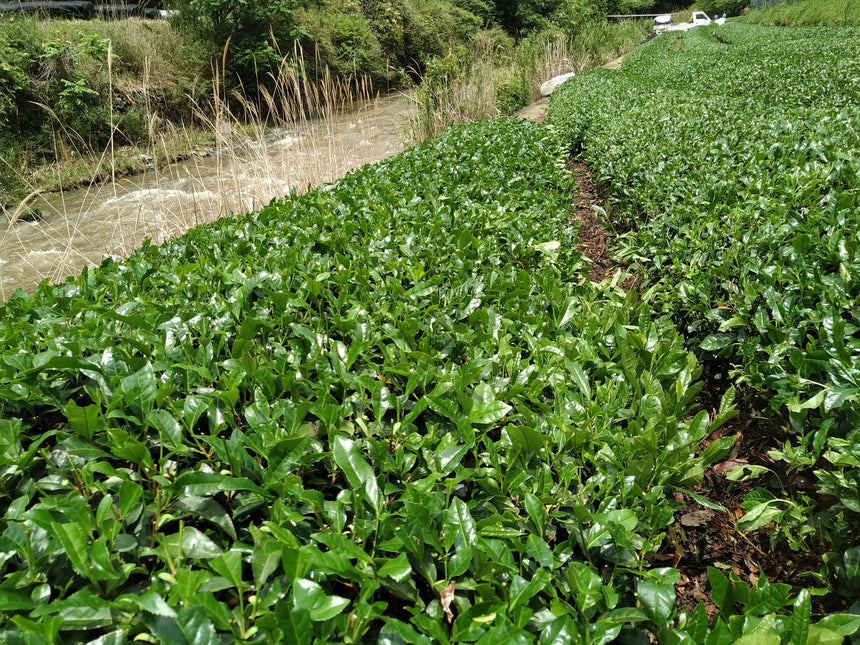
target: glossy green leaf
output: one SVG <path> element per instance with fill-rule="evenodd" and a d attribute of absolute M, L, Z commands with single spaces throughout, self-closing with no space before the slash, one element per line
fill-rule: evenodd
<path fill-rule="evenodd" d="M 659 625 L 667 624 L 673 613 L 676 595 L 673 584 L 661 583 L 651 580 L 640 580 L 636 586 L 636 595 L 645 610 L 653 621 Z"/>
<path fill-rule="evenodd" d="M 180 608 L 175 617 L 165 616 L 156 616 L 148 624 L 151 631 L 161 642 L 168 642 L 180 645 L 215 645 L 219 642 L 213 623 L 206 613 L 203 607 Z"/>
<path fill-rule="evenodd" d="M 191 496 L 180 497 L 173 505 L 172 509 L 183 510 L 205 519 L 224 530 L 234 541 L 237 537 L 234 524 L 230 515 L 223 506 L 212 498 Z"/>
<path fill-rule="evenodd" d="M 207 497 L 223 491 L 239 491 L 246 490 L 257 491 L 261 489 L 247 478 L 229 476 L 217 473 L 197 471 L 189 471 L 182 474 L 170 485 L 169 489 L 173 495 L 180 497 Z"/>
<path fill-rule="evenodd" d="M 412 568 L 405 553 L 402 553 L 393 558 L 386 560 L 384 564 L 377 569 L 377 575 L 381 577 L 389 577 L 396 582 L 401 582 L 407 579 L 411 574 Z"/>
<path fill-rule="evenodd" d="M 94 404 L 81 407 L 75 401 L 70 399 L 66 405 L 65 412 L 71 427 L 74 432 L 88 441 L 93 439 L 94 435 L 100 427 L 100 407 Z"/>
<path fill-rule="evenodd" d="M 807 589 L 802 589 L 798 594 L 794 602 L 791 624 L 791 643 L 800 645 L 805 644 L 809 631 L 811 612 L 811 595 Z"/>
<path fill-rule="evenodd" d="M 745 645 L 778 645 L 781 641 L 779 636 L 775 634 L 753 633 L 742 636 L 734 641 L 736 644 Z"/>
<path fill-rule="evenodd" d="M 350 486 L 354 490 L 368 502 L 378 515 L 382 511 L 383 503 L 382 493 L 379 487 L 373 470 L 369 464 L 364 458 L 355 442 L 342 436 L 336 436 L 332 442 L 332 454 L 335 462 L 345 475 Z"/>
<path fill-rule="evenodd" d="M 860 631 L 860 615 L 852 613 L 835 613 L 822 618 L 815 624 L 819 628 L 834 632 L 843 636 L 849 636 Z"/>
<path fill-rule="evenodd" d="M 169 557 L 173 559 L 186 558 L 211 559 L 218 557 L 223 552 L 214 541 L 197 529 L 191 526 L 184 526 L 179 532 L 162 536 L 160 542 Z M 153 549 L 157 553 L 159 549 Z"/>
<path fill-rule="evenodd" d="M 738 522 L 738 528 L 744 531 L 751 531 L 760 528 L 781 517 L 783 513 L 782 509 L 777 505 L 778 499 L 774 502 L 760 503 L 745 513 L 743 517 Z"/>
<path fill-rule="evenodd" d="M 33 609 L 36 605 L 29 594 L 9 589 L 0 589 L 0 611 L 11 612 L 9 611 L 26 610 Z"/>
<path fill-rule="evenodd" d="M 318 583 L 305 579 L 301 579 L 294 582 L 294 605 L 296 609 L 308 611 L 312 621 L 326 621 L 332 619 L 344 610 L 351 603 L 345 598 L 327 594 Z"/>
<path fill-rule="evenodd" d="M 130 601 L 136 605 L 141 609 L 154 615 L 172 618 L 177 618 L 176 611 L 171 607 L 165 601 L 154 589 L 150 588 L 140 595 L 128 595 L 121 597 Z"/>
<path fill-rule="evenodd" d="M 490 424 L 498 422 L 505 417 L 512 408 L 504 402 L 496 400 L 480 402 L 474 404 L 468 416 L 470 423 Z"/>
<path fill-rule="evenodd" d="M 711 589 L 711 598 L 714 603 L 721 611 L 726 611 L 734 601 L 731 584 L 726 576 L 714 567 L 708 567 L 707 573 Z"/>
<path fill-rule="evenodd" d="M 241 553 L 232 550 L 222 553 L 210 561 L 209 565 L 215 573 L 224 577 L 235 588 L 241 593 L 244 587 L 243 583 L 242 572 L 243 563 Z"/>

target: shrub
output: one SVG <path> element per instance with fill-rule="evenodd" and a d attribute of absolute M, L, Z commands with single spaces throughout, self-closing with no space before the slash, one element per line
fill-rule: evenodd
<path fill-rule="evenodd" d="M 29 80 L 27 76 L 21 69 L 19 62 L 22 54 L 0 41 L 0 128 L 7 126 L 14 110 L 16 94 L 28 86 Z"/>
<path fill-rule="evenodd" d="M 209 45 L 213 56 L 226 52 L 225 60 L 228 69 L 239 77 L 246 88 L 255 86 L 259 80 L 265 77 L 265 72 L 277 69 L 282 59 L 280 51 L 303 34 L 294 19 L 294 11 L 309 4 L 314 0 L 247 0 L 241 3 L 230 0 L 178 0 L 177 4 L 180 14 L 175 22 L 185 33 Z"/>
<path fill-rule="evenodd" d="M 495 7 L 493 3 L 482 0 L 454 0 L 454 6 L 460 9 L 468 12 L 477 17 L 483 21 L 483 26 L 487 26 L 494 21 L 495 15 Z"/>
<path fill-rule="evenodd" d="M 531 99 L 531 89 L 527 78 L 522 75 L 517 75 L 512 78 L 500 82 L 497 88 L 497 108 L 499 113 L 504 115 L 511 114 L 517 111 L 530 103 Z"/>
<path fill-rule="evenodd" d="M 749 4 L 748 0 L 700 0 L 697 4 L 698 8 L 712 16 L 725 13 L 730 16 L 740 15 Z"/>

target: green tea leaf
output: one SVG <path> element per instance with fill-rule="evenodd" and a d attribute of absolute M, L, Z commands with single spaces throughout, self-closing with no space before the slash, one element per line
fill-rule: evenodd
<path fill-rule="evenodd" d="M 636 583 L 636 594 L 644 609 L 651 619 L 658 625 L 665 625 L 669 620 L 673 613 L 676 595 L 674 585 L 645 579 Z"/>
<path fill-rule="evenodd" d="M 24 593 L 9 589 L 0 589 L 0 611 L 4 611 L 8 612 L 33 609 L 36 605 L 29 595 Z"/>
<path fill-rule="evenodd" d="M 223 551 L 211 539 L 194 527 L 184 526 L 181 531 L 172 534 L 160 536 L 160 543 L 170 558 L 174 560 L 182 558 L 189 558 L 210 559 L 218 557 Z M 156 555 L 159 549 L 153 549 Z"/>
<path fill-rule="evenodd" d="M 350 486 L 354 490 L 368 502 L 378 515 L 383 509 L 383 497 L 378 485 L 373 469 L 363 457 L 355 443 L 351 440 L 339 435 L 332 442 L 332 453 L 335 463 L 344 473 Z"/>
<path fill-rule="evenodd" d="M 91 574 L 89 560 L 89 551 L 87 543 L 91 535 L 91 530 L 86 530 L 80 522 L 63 523 L 53 522 L 51 525 L 54 533 L 60 540 L 72 565 L 77 573 L 85 578 L 90 578 Z"/>
<path fill-rule="evenodd" d="M 74 432 L 88 441 L 92 440 L 96 432 L 100 427 L 100 406 L 93 404 L 81 407 L 71 398 L 66 405 L 65 412 L 71 427 Z"/>
<path fill-rule="evenodd" d="M 380 577 L 389 577 L 396 582 L 402 582 L 408 578 L 411 574 L 412 568 L 405 553 L 401 553 L 394 558 L 388 559 L 382 566 L 377 569 L 377 575 Z"/>
<path fill-rule="evenodd" d="M 196 471 L 186 471 L 178 476 L 168 489 L 170 494 L 180 497 L 207 497 L 223 491 L 247 491 L 264 492 L 261 488 L 247 478 L 233 477 L 217 473 Z"/>
<path fill-rule="evenodd" d="M 327 621 L 341 613 L 349 604 L 349 600 L 335 595 L 328 595 L 318 583 L 305 579 L 301 579 L 294 582 L 294 605 L 296 609 L 308 611 L 312 621 Z"/>
<path fill-rule="evenodd" d="M 175 617 L 169 616 L 156 616 L 148 625 L 152 633 L 163 643 L 169 643 L 179 645 L 217 645 L 219 641 L 212 620 L 207 616 L 204 608 L 199 606 L 179 609 Z"/>
<path fill-rule="evenodd" d="M 469 413 L 468 417 L 470 422 L 481 424 L 490 424 L 498 422 L 505 417 L 512 408 L 504 402 L 495 400 L 484 402 L 476 402 Z"/>
<path fill-rule="evenodd" d="M 738 522 L 738 528 L 744 531 L 752 531 L 762 527 L 773 521 L 777 521 L 782 516 L 783 512 L 776 504 L 779 500 L 775 502 L 769 502 L 758 504 L 744 514 L 744 515 Z"/>
<path fill-rule="evenodd" d="M 107 601 L 97 596 L 91 591 L 85 588 L 74 593 L 64 599 L 54 601 L 48 604 L 38 606 L 30 613 L 30 617 L 37 619 L 54 615 L 62 617 L 62 627 L 67 630 L 90 630 L 106 627 L 113 624 L 115 620 L 115 615 Z"/>
<path fill-rule="evenodd" d="M 781 641 L 780 637 L 775 634 L 753 633 L 742 636 L 733 642 L 737 645 L 778 645 Z"/>
<path fill-rule="evenodd" d="M 231 550 L 220 554 L 210 561 L 209 565 L 215 573 L 225 578 L 235 588 L 241 593 L 244 587 L 242 576 L 242 555 L 237 551 Z"/>
<path fill-rule="evenodd" d="M 731 584 L 726 576 L 714 567 L 708 567 L 707 573 L 711 589 L 711 599 L 716 606 L 723 612 L 729 609 L 734 597 Z"/>
<path fill-rule="evenodd" d="M 251 562 L 253 570 L 255 586 L 259 589 L 277 569 L 281 563 L 283 555 L 283 545 L 277 541 L 272 539 L 264 539 L 256 544 L 253 551 Z"/>
<path fill-rule="evenodd" d="M 309 610 L 296 607 L 292 607 L 287 603 L 279 603 L 275 609 L 275 613 L 278 624 L 281 630 L 284 642 L 293 643 L 307 643 L 312 642 L 313 638 L 314 629 Z"/>
<path fill-rule="evenodd" d="M 791 643 L 799 645 L 805 645 L 809 631 L 811 612 L 811 595 L 807 589 L 802 589 L 798 594 L 795 600 L 791 621 Z"/>
<path fill-rule="evenodd" d="M 174 503 L 172 508 L 187 511 L 205 519 L 224 530 L 233 540 L 237 539 L 235 527 L 229 513 L 225 510 L 223 506 L 211 498 L 191 496 L 186 496 L 179 499 Z"/>
<path fill-rule="evenodd" d="M 154 589 L 151 588 L 146 590 L 143 594 L 137 595 L 128 594 L 120 597 L 121 599 L 125 599 L 135 604 L 143 610 L 159 616 L 175 618 L 177 615 L 173 608 L 170 607 L 161 596 L 156 593 Z"/>
<path fill-rule="evenodd" d="M 446 549 L 450 549 L 453 545 L 455 551 L 449 562 L 447 572 L 449 579 L 463 574 L 468 569 L 473 555 L 472 548 L 477 536 L 475 523 L 465 502 L 458 498 L 454 498 L 449 507 L 443 513 L 443 543 Z"/>
<path fill-rule="evenodd" d="M 699 346 L 702 350 L 715 352 L 723 349 L 735 341 L 737 337 L 732 333 L 715 333 L 717 334 L 712 334 L 703 339 Z"/>
<path fill-rule="evenodd" d="M 836 613 L 824 617 L 816 623 L 816 627 L 830 631 L 843 636 L 849 636 L 860 630 L 860 615 L 849 613 Z"/>

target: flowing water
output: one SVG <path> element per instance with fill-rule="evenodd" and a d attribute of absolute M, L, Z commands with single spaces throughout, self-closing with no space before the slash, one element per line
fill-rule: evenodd
<path fill-rule="evenodd" d="M 220 152 L 204 156 L 199 155 L 167 167 L 99 186 L 36 197 L 32 205 L 45 215 L 39 222 L 15 221 L 10 227 L 0 221 L 0 303 L 8 299 L 19 287 L 31 293 L 43 278 L 60 283 L 68 275 L 77 275 L 84 266 L 97 266 L 105 257 L 124 258 L 131 254 L 147 236 L 156 244 L 179 235 L 193 227 L 232 212 L 239 213 L 259 209 L 277 196 L 337 179 L 353 168 L 391 156 L 404 148 L 409 117 L 415 108 L 406 95 L 396 94 L 364 103 L 357 110 L 283 128 L 269 129 L 257 136 L 236 139 L 233 135 Z"/>

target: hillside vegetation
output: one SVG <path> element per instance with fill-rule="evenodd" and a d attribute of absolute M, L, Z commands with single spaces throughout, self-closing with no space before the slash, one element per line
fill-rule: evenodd
<path fill-rule="evenodd" d="M 463 70 L 479 57 L 486 66 L 479 83 L 487 88 L 480 117 L 514 112 L 531 100 L 530 86 L 545 80 L 531 77 L 548 70 L 538 63 L 547 53 L 528 48 L 528 56 L 519 56 L 516 43 L 529 37 L 535 43 L 577 42 L 569 47 L 553 46 L 564 71 L 625 53 L 645 36 L 641 25 L 607 25 L 604 12 L 633 0 L 592 0 L 574 5 L 557 0 L 513 3 L 476 0 L 334 0 L 318 1 L 292 0 L 184 0 L 174 3 L 178 13 L 170 22 L 129 19 L 113 21 L 55 20 L 0 14 L 0 207 L 12 207 L 33 190 L 59 190 L 136 172 L 213 146 L 215 113 L 225 105 L 242 114 L 266 115 L 267 95 L 302 80 L 296 87 L 321 86 L 330 104 L 341 104 L 346 92 L 365 96 L 421 83 L 426 73 L 453 58 Z M 317 90 L 296 89 L 287 99 L 317 110 Z M 461 120 L 443 117 L 444 125 Z"/>
<path fill-rule="evenodd" d="M 853 0 L 795 0 L 791 2 L 781 2 L 767 8 L 747 13 L 746 19 L 749 23 L 786 26 L 860 26 L 860 4 Z"/>

